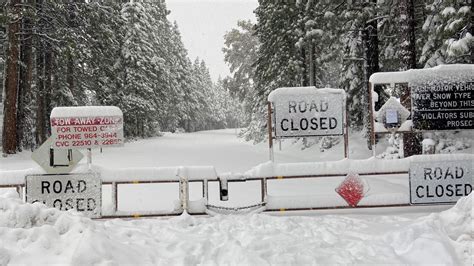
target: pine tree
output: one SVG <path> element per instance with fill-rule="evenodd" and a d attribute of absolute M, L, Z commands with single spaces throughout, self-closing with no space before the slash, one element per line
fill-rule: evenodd
<path fill-rule="evenodd" d="M 6 56 L 6 72 L 5 77 L 4 114 L 4 118 L 2 142 L 2 149 L 4 154 L 11 154 L 15 153 L 18 147 L 17 138 L 17 98 L 18 92 L 17 88 L 19 79 L 18 74 L 18 64 L 20 51 L 19 50 L 19 35 L 21 27 L 21 10 L 20 5 L 21 1 L 17 0 L 10 0 L 7 10 L 8 20 L 8 50 Z"/>
<path fill-rule="evenodd" d="M 255 77 L 254 77 L 257 54 L 260 44 L 256 35 L 255 34 L 255 26 L 249 21 L 238 21 L 237 28 L 231 30 L 224 35 L 225 43 L 223 50 L 225 56 L 224 58 L 230 69 L 231 75 L 223 80 L 221 86 L 225 88 L 236 101 L 241 102 L 246 118 L 239 122 L 242 126 L 247 126 L 250 121 L 252 113 L 252 103 L 255 98 Z M 231 109 L 237 109 L 234 105 Z"/>
<path fill-rule="evenodd" d="M 33 83 L 33 38 L 35 2 L 34 0 L 28 0 L 23 10 L 21 32 L 21 43 L 20 47 L 21 53 L 20 58 L 21 60 L 19 76 L 17 109 L 17 143 L 19 144 L 17 148 L 21 151 L 24 148 L 33 149 L 35 145 L 35 139 L 33 134 L 34 122 L 33 102 L 34 98 L 32 85 Z"/>
<path fill-rule="evenodd" d="M 266 98 L 271 91 L 280 87 L 291 87 L 300 85 L 302 71 L 301 66 L 301 53 L 296 46 L 298 39 L 297 31 L 298 27 L 296 2 L 292 1 L 281 1 L 259 0 L 259 6 L 255 11 L 258 22 L 256 26 L 256 33 L 260 41 L 257 57 L 255 75 L 255 97 L 252 106 L 252 117 L 249 126 L 244 133 L 245 139 L 252 139 L 255 141 L 262 141 L 266 135 L 267 111 Z"/>
<path fill-rule="evenodd" d="M 428 0 L 426 5 L 427 11 L 427 15 L 423 25 L 423 37 L 424 43 L 421 56 L 419 60 L 420 64 L 426 67 L 432 67 L 440 64 L 461 63 L 474 63 L 472 60 L 472 55 L 474 48 L 474 44 L 472 14 L 472 1 L 438 0 Z"/>

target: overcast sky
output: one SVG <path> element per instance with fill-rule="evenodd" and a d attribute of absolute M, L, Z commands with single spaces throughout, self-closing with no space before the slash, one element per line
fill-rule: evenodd
<path fill-rule="evenodd" d="M 189 56 L 192 61 L 197 57 L 204 59 L 210 70 L 211 76 L 215 81 L 219 76 L 224 77 L 229 74 L 228 66 L 225 64 L 222 49 L 224 45 L 224 41 L 223 37 L 227 31 L 236 27 L 238 20 L 247 19 L 256 20 L 253 11 L 258 5 L 257 0 L 166 0 L 168 9 L 172 12 L 169 16 L 170 21 L 177 21 L 183 40 L 184 44 L 188 51 Z"/>

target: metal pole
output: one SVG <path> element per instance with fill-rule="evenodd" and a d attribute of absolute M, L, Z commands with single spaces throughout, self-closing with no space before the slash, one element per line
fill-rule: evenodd
<path fill-rule="evenodd" d="M 262 178 L 261 181 L 261 196 L 262 202 L 266 202 L 267 198 L 267 182 L 266 178 Z"/>
<path fill-rule="evenodd" d="M 92 170 L 92 152 L 91 148 L 88 148 L 87 151 L 87 157 L 88 169 L 91 170 Z"/>
<path fill-rule="evenodd" d="M 205 200 L 206 204 L 208 204 L 209 197 L 208 194 L 208 180 L 206 179 L 204 180 L 203 181 L 203 197 Z"/>
<path fill-rule="evenodd" d="M 269 102 L 267 103 L 268 109 L 268 115 L 267 126 L 268 130 L 269 146 L 269 153 L 270 161 L 274 162 L 273 142 L 273 135 L 272 130 L 273 132 L 272 123 L 272 111 L 271 102 Z"/>
<path fill-rule="evenodd" d="M 375 157 L 376 153 L 375 149 L 376 143 L 375 137 L 374 118 L 374 109 L 372 96 L 373 86 L 373 85 L 370 81 L 369 84 L 368 88 L 369 92 L 369 106 L 370 118 L 369 116 L 371 128 L 370 137 L 371 144 L 373 157 Z"/>
<path fill-rule="evenodd" d="M 185 168 L 181 166 L 179 170 L 178 168 L 179 186 L 179 192 L 181 204 L 182 211 L 187 213 L 188 211 L 188 203 L 189 199 L 188 186 L 187 172 Z"/>
<path fill-rule="evenodd" d="M 117 212 L 118 208 L 118 199 L 117 190 L 117 186 L 116 182 L 112 182 L 111 186 L 112 186 L 111 196 L 112 204 L 113 209 L 112 210 L 114 215 Z"/>
<path fill-rule="evenodd" d="M 345 98 L 344 102 L 344 106 L 345 106 L 344 110 L 345 114 L 345 125 L 344 144 L 344 155 L 347 160 L 349 157 L 349 125 L 347 107 L 347 102 Z"/>
<path fill-rule="evenodd" d="M 23 202 L 24 198 L 23 187 L 20 185 L 16 187 L 17 192 L 18 192 L 19 197 Z"/>

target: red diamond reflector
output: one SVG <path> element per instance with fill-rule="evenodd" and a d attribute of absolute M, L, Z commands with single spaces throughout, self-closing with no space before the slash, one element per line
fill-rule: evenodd
<path fill-rule="evenodd" d="M 352 207 L 355 207 L 364 196 L 364 185 L 362 181 L 357 174 L 349 174 L 341 184 L 336 188 L 336 192 Z"/>

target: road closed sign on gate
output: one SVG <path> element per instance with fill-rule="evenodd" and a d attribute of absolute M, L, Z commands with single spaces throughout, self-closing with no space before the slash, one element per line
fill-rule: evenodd
<path fill-rule="evenodd" d="M 448 203 L 454 203 L 460 198 L 468 195 L 472 192 L 473 176 L 474 173 L 472 160 L 458 160 L 456 161 L 438 161 L 412 162 L 410 165 L 410 172 L 409 176 L 410 186 L 410 202 L 413 204 Z"/>
<path fill-rule="evenodd" d="M 26 176 L 26 201 L 29 203 L 41 202 L 49 207 L 53 207 L 65 211 L 73 209 L 84 214 L 89 217 L 93 218 L 97 218 L 101 216 L 101 179 L 97 174 L 91 173 L 85 174 L 74 174 L 52 175 L 30 175 Z"/>
<path fill-rule="evenodd" d="M 302 137 L 319 136 L 344 135 L 344 106 L 345 94 L 343 90 L 337 89 L 318 89 L 314 87 L 297 87 L 295 88 L 280 88 L 274 91 L 269 95 L 268 100 L 273 103 L 275 124 L 275 137 Z"/>
<path fill-rule="evenodd" d="M 50 119 L 51 125 L 53 143 L 53 147 L 59 149 L 73 149 L 86 148 L 123 146 L 124 142 L 123 125 L 123 116 L 122 112 L 118 107 L 110 106 L 82 106 L 80 107 L 57 107 L 52 110 Z"/>

